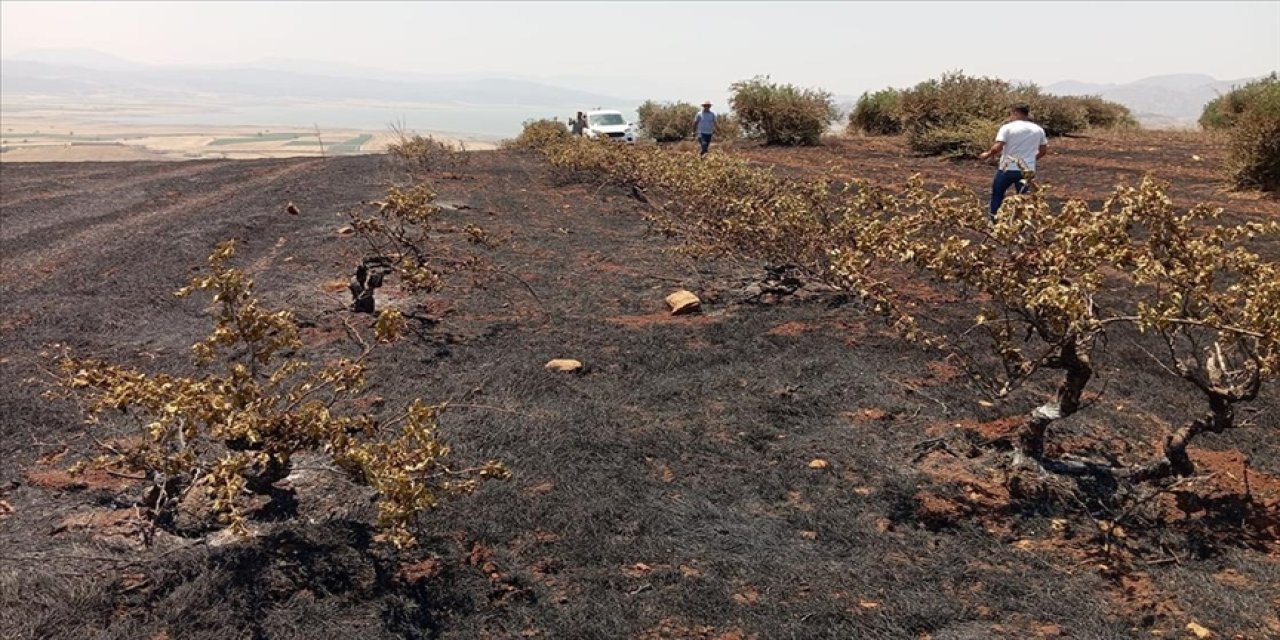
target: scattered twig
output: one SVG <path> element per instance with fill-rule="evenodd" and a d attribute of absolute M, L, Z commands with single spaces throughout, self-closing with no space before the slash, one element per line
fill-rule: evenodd
<path fill-rule="evenodd" d="M 593 193 L 591 198 L 594 198 L 598 196 L 601 190 L 612 183 L 612 179 L 605 179 Z"/>
<path fill-rule="evenodd" d="M 1218 324 L 1186 318 L 1166 318 L 1162 320 L 1172 324 L 1198 327 L 1212 330 L 1237 334 L 1257 338 L 1267 337 L 1262 333 L 1230 325 Z M 1101 320 L 1100 323 L 1107 324 L 1113 322 L 1137 322 L 1143 319 L 1138 316 L 1118 316 Z"/>
<path fill-rule="evenodd" d="M 365 352 L 369 352 L 371 348 L 367 342 L 363 338 L 357 329 L 352 325 L 347 317 L 343 317 L 342 320 L 346 328 L 349 335 L 360 344 Z"/>
<path fill-rule="evenodd" d="M 680 284 L 682 284 L 686 281 L 684 279 L 667 277 L 646 273 L 640 273 L 641 276 L 653 279 Z"/>
<path fill-rule="evenodd" d="M 955 455 L 947 445 L 947 437 L 940 437 L 923 441 L 918 443 L 911 448 L 917 453 L 912 459 L 912 464 L 917 463 L 931 452 L 940 450 L 952 455 Z"/>
<path fill-rule="evenodd" d="M 17 554 L 0 556 L 0 560 L 45 562 L 51 560 L 62 560 L 100 562 L 110 564 L 114 566 L 139 566 L 162 559 L 175 553 L 206 544 L 206 540 L 202 538 L 183 545 L 178 546 L 156 555 L 139 559 L 131 559 L 115 558 L 104 556 L 45 554 Z"/>
<path fill-rule="evenodd" d="M 499 269 L 495 268 L 495 272 L 515 280 L 525 288 L 541 309 L 545 312 L 545 308 L 540 297 L 536 293 L 534 289 L 524 280 L 518 276 L 503 269 Z"/>
<path fill-rule="evenodd" d="M 133 480 L 147 480 L 146 476 L 136 476 L 114 471 L 108 469 L 104 472 L 111 476 Z"/>
<path fill-rule="evenodd" d="M 895 383 L 938 404 L 942 407 L 944 415 L 950 415 L 951 413 L 948 405 L 940 399 L 922 390 L 917 386 L 886 376 L 885 379 Z"/>

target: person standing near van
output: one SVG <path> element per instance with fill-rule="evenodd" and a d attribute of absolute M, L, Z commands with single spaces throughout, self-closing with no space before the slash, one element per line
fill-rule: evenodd
<path fill-rule="evenodd" d="M 999 154 L 1000 158 L 993 183 L 989 212 L 989 218 L 994 221 L 1009 187 L 1014 186 L 1019 194 L 1025 193 L 1030 189 L 1025 181 L 1035 178 L 1036 162 L 1047 153 L 1047 138 L 1043 129 L 1029 120 L 1029 105 L 1021 103 L 1012 106 L 1010 110 L 1011 120 L 999 128 L 994 145 L 978 158 L 985 160 Z"/>
<path fill-rule="evenodd" d="M 695 116 L 694 122 L 700 148 L 700 155 L 704 155 L 708 152 L 710 143 L 715 129 L 716 116 L 711 110 L 712 103 L 708 101 L 701 105 L 703 110 Z"/>

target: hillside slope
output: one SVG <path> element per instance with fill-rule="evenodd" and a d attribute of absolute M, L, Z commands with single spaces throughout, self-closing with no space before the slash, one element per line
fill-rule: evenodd
<path fill-rule="evenodd" d="M 1105 557 L 1095 523 L 1066 504 L 1013 510 L 986 462 L 931 445 L 959 429 L 999 429 L 1028 399 L 984 408 L 955 371 L 932 354 L 902 343 L 854 300 L 807 288 L 777 299 L 752 299 L 747 288 L 764 274 L 759 264 L 689 259 L 643 222 L 641 205 L 619 190 L 564 180 L 531 156 L 482 151 L 460 175 L 431 177 L 452 224 L 477 223 L 509 241 L 488 255 L 508 274 L 484 289 L 449 290 L 421 301 L 432 322 L 419 339 L 382 351 L 370 376 L 388 411 L 411 396 L 470 405 L 446 413 L 441 424 L 459 459 L 504 459 L 514 474 L 423 518 L 423 548 L 398 557 L 371 538 L 368 495 L 311 465 L 292 479 L 302 517 L 293 523 L 262 523 L 260 537 L 224 546 L 160 535 L 148 549 L 121 498 L 130 492 L 127 478 L 68 479 L 58 471 L 116 433 L 86 430 L 71 406 L 42 398 L 41 350 L 52 342 L 159 371 L 189 368 L 186 347 L 207 327 L 199 304 L 171 296 L 219 239 L 241 239 L 237 262 L 252 273 L 266 302 L 296 308 L 312 358 L 353 353 L 345 323 L 369 324 L 345 311 L 343 283 L 363 252 L 355 239 L 336 235 L 342 212 L 407 177 L 384 157 L 226 162 L 3 165 L 0 240 L 0 377 L 0 497 L 12 510 L 0 515 L 0 624 L 13 637 L 226 638 L 229 628 L 251 638 L 896 638 L 1175 637 L 1194 621 L 1230 638 L 1280 633 L 1275 611 L 1280 564 L 1265 526 L 1218 523 L 1215 502 L 1174 521 L 1134 525 L 1128 555 Z M 1242 494 L 1241 459 L 1252 456 L 1251 483 L 1258 500 L 1280 500 L 1276 435 L 1251 430 L 1204 438 L 1192 455 L 1216 474 L 1224 497 Z M 1174 384 L 1118 378 L 1108 387 L 1105 406 L 1062 424 L 1063 435 L 1084 442 L 1101 436 L 1093 420 L 1125 420 L 1155 438 L 1164 416 L 1116 413 L 1110 406 L 1152 402 L 1176 416 L 1186 400 Z M 1093 141 L 1072 141 L 1052 162 L 1062 191 L 1093 197 L 1095 175 L 1137 175 L 1154 164 L 1143 143 L 1120 152 Z M 827 153 L 886 180 L 921 168 L 891 141 L 851 140 L 842 146 L 791 153 L 758 148 L 747 153 L 798 172 L 825 166 Z M 704 297 L 703 315 L 670 317 L 661 298 L 683 286 Z M 588 369 L 581 377 L 548 373 L 542 364 L 557 356 L 581 359 Z M 931 179 L 955 176 L 980 187 L 988 172 L 929 164 Z M 1247 216 L 1280 216 L 1275 202 L 1249 202 Z M 1178 187 L 1217 196 L 1212 182 L 1198 178 Z M 1215 150 L 1183 144 L 1170 155 L 1215 154 Z M 942 314 L 960 301 L 936 296 L 931 302 Z M 1273 389 L 1262 408 L 1280 409 Z M 303 213 L 282 213 L 291 200 Z"/>

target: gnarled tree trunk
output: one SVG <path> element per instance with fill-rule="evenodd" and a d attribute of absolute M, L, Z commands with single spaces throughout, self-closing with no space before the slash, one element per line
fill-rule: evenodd
<path fill-rule="evenodd" d="M 1219 433 L 1234 426 L 1234 409 L 1232 403 L 1221 395 L 1209 394 L 1210 413 L 1176 430 L 1164 438 L 1163 445 L 1164 458 L 1136 467 L 1130 471 L 1129 477 L 1135 481 L 1141 482 L 1161 479 L 1173 476 L 1185 477 L 1194 474 L 1195 468 L 1186 451 L 1187 446 L 1193 438 L 1204 432 Z"/>
<path fill-rule="evenodd" d="M 1047 430 L 1052 422 L 1070 416 L 1079 410 L 1084 390 L 1092 376 L 1093 371 L 1088 353 L 1081 350 L 1078 341 L 1073 339 L 1065 343 L 1056 363 L 1065 372 L 1063 382 L 1059 388 L 1054 402 L 1037 407 L 1017 434 L 1015 457 L 1018 463 L 1043 458 Z"/>

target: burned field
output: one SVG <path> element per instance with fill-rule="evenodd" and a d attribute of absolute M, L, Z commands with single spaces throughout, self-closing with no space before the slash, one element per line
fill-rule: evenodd
<path fill-rule="evenodd" d="M 1255 403 L 1257 427 L 1201 437 L 1191 449 L 1198 475 L 1135 508 L 1114 511 L 1107 486 L 1085 486 L 1082 502 L 1016 500 L 1004 485 L 989 441 L 1007 434 L 1053 385 L 1046 379 L 999 403 L 981 402 L 954 365 L 900 338 L 857 299 L 817 287 L 760 296 L 767 273 L 759 262 L 691 258 L 642 220 L 643 205 L 615 186 L 566 180 L 533 155 L 483 151 L 457 172 L 428 176 L 451 225 L 476 224 L 504 242 L 484 253 L 498 271 L 480 288 L 459 284 L 419 298 L 385 287 L 379 303 L 404 306 L 421 318 L 415 337 L 379 351 L 370 363 L 371 413 L 414 397 L 455 404 L 440 419 L 444 435 L 461 461 L 502 460 L 513 474 L 423 516 L 416 549 L 398 553 L 374 539 L 370 495 L 304 459 L 287 482 L 293 493 L 263 507 L 257 535 L 245 540 L 187 538 L 151 530 L 129 505 L 136 480 L 103 472 L 68 475 L 66 468 L 124 434 L 85 426 L 74 404 L 46 399 L 48 361 L 39 354 L 53 344 L 153 370 L 189 371 L 188 348 L 208 327 L 202 304 L 172 296 L 220 239 L 241 240 L 236 262 L 254 277 L 263 300 L 295 310 L 309 359 L 324 360 L 357 352 L 351 329 L 367 330 L 373 318 L 347 312 L 346 279 L 365 253 L 356 238 L 339 234 L 344 212 L 409 179 L 385 157 L 168 164 L 4 165 L 2 194 L 0 408 L 0 627 L 15 637 L 214 638 L 442 637 L 447 638 L 888 638 L 1181 637 L 1202 628 L 1222 637 L 1262 638 L 1280 635 L 1280 442 L 1273 430 L 1280 399 L 1272 387 Z M 1070 139 L 1044 171 L 1060 195 L 1100 199 L 1117 178 L 1136 179 L 1149 169 L 1172 181 L 1179 206 L 1209 200 L 1239 218 L 1280 217 L 1275 200 L 1236 200 L 1216 191 L 1210 170 L 1177 158 L 1216 158 L 1214 147 L 1184 140 L 1122 144 Z M 1056 442 L 1121 458 L 1146 455 L 1125 442 L 1153 443 L 1195 408 L 1183 385 L 1161 372 L 1104 365 L 1090 407 L 1053 426 Z M 932 182 L 957 178 L 979 189 L 990 176 L 981 168 L 913 159 L 888 141 L 855 139 L 812 150 L 745 149 L 739 152 L 801 173 L 832 162 L 885 181 L 920 171 Z M 899 284 L 938 318 L 965 319 L 964 298 L 908 280 Z M 702 297 L 701 314 L 671 317 L 662 298 L 682 287 Z M 1107 362 L 1147 357 L 1121 333 L 1106 345 Z M 546 371 L 553 357 L 584 362 L 578 375 Z"/>

